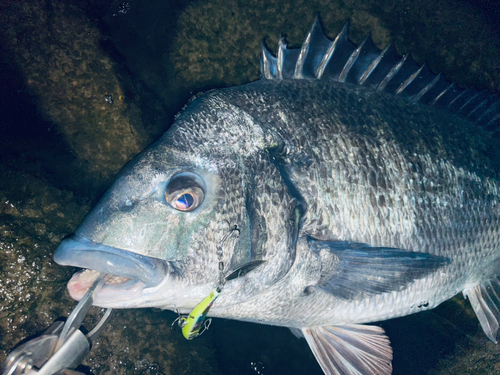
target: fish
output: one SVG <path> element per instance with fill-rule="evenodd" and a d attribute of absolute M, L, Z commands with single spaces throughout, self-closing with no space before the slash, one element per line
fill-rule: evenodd
<path fill-rule="evenodd" d="M 372 323 L 428 310 L 460 293 L 470 302 L 488 339 L 496 343 L 500 317 L 499 173 L 498 130 L 500 123 L 500 99 L 488 92 L 461 88 L 408 56 L 399 56 L 392 44 L 380 51 L 369 37 L 357 46 L 348 39 L 348 23 L 332 41 L 326 36 L 317 16 L 300 49 L 289 49 L 282 37 L 276 56 L 262 43 L 260 58 L 261 79 L 244 85 L 210 91 L 197 98 L 181 113 L 162 137 L 127 164 L 72 237 L 63 240 L 53 256 L 57 264 L 84 268 L 68 281 L 69 294 L 80 300 L 101 271 L 110 275 L 93 304 L 108 308 L 133 308 L 156 307 L 186 314 L 196 308 L 208 316 L 287 327 L 305 339 L 325 374 L 391 374 L 393 356 L 389 339 L 382 328 Z M 239 274 L 223 283 L 224 275 Z"/>

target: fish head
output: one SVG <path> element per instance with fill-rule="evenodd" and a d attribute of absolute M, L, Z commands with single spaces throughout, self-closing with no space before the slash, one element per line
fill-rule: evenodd
<path fill-rule="evenodd" d="M 255 274 L 254 288 L 247 285 L 245 293 L 235 293 L 244 298 L 263 289 L 282 274 L 282 263 L 266 261 L 279 258 L 278 253 L 289 245 L 288 237 L 284 235 L 294 203 L 281 179 L 279 172 L 270 160 L 263 130 L 248 114 L 213 93 L 191 105 L 162 137 L 124 167 L 114 183 L 84 220 L 74 235 L 61 243 L 55 254 L 57 264 L 79 267 L 87 270 L 75 274 L 68 284 L 70 295 L 77 300 L 82 298 L 100 271 L 109 274 L 106 284 L 94 300 L 94 304 L 104 307 L 121 308 L 152 306 L 180 310 L 192 308 L 215 287 L 222 273 L 226 274 L 252 261 L 265 260 L 272 268 L 260 267 L 265 276 Z M 289 263 L 290 257 L 286 257 L 285 263 Z"/>

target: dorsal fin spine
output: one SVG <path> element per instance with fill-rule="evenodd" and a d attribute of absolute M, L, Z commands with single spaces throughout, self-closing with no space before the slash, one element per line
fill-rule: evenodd
<path fill-rule="evenodd" d="M 269 80 L 274 78 L 274 75 L 272 71 L 274 65 L 276 64 L 273 64 L 273 59 L 275 59 L 265 46 L 263 42 L 261 42 L 261 56 L 260 60 L 261 72 L 261 78 L 264 79 Z"/>
<path fill-rule="evenodd" d="M 340 32 L 332 42 L 326 52 L 323 56 L 322 60 L 318 67 L 315 75 L 317 79 L 321 79 L 325 70 L 325 69 L 334 53 L 337 46 L 343 35 L 347 35 L 348 25 L 348 23 L 346 23 Z"/>
<path fill-rule="evenodd" d="M 451 84 L 435 97 L 435 98 L 430 104 L 432 105 L 436 105 L 439 100 L 449 91 L 453 89 L 452 88 L 456 85 L 453 83 L 451 83 Z"/>
<path fill-rule="evenodd" d="M 456 102 L 463 96 L 466 94 L 466 90 L 464 90 L 453 99 L 450 102 L 447 106 L 447 108 L 451 108 L 454 104 Z"/>
<path fill-rule="evenodd" d="M 497 101 L 490 105 L 488 109 L 476 120 L 476 123 L 483 127 L 487 128 L 488 124 L 490 120 L 484 121 L 485 118 L 496 111 L 500 114 L 500 102 L 498 99 Z"/>
<path fill-rule="evenodd" d="M 359 84 L 363 86 L 365 82 L 378 65 L 392 45 L 393 44 L 389 44 L 383 49 L 379 55 L 370 65 L 366 70 L 364 74 L 360 77 Z"/>
<path fill-rule="evenodd" d="M 424 64 L 416 71 L 407 78 L 398 88 L 395 93 L 399 95 L 400 94 L 410 85 L 421 72 L 425 66 L 425 64 Z"/>
<path fill-rule="evenodd" d="M 359 47 L 355 49 L 349 58 L 341 72 L 339 76 L 339 82 L 345 82 L 347 76 L 360 54 L 362 49 L 370 36 L 368 35 L 359 46 Z"/>
<path fill-rule="evenodd" d="M 368 36 L 357 48 L 348 39 L 348 22 L 333 40 L 328 39 L 324 33 L 318 15 L 315 20 L 300 50 L 287 48 L 284 38 L 280 39 L 276 57 L 261 43 L 261 78 L 265 80 L 312 79 L 356 83 L 378 91 L 384 91 L 407 97 L 413 102 L 422 103 L 440 108 L 459 114 L 480 126 L 487 129 L 493 129 L 500 126 L 500 99 L 497 95 L 487 98 L 487 92 L 465 90 L 446 80 L 441 74 L 435 75 L 428 67 L 418 65 L 406 54 L 401 59 L 391 43 L 380 52 Z M 363 49 L 369 40 L 369 45 Z"/>
<path fill-rule="evenodd" d="M 286 42 L 282 36 L 279 41 L 276 72 L 276 78 L 279 79 L 283 79 L 283 68 L 285 51 L 287 48 Z"/>
<path fill-rule="evenodd" d="M 476 92 L 459 108 L 458 112 L 461 113 L 465 111 L 466 107 L 470 105 L 481 93 L 482 92 Z"/>
<path fill-rule="evenodd" d="M 302 45 L 301 49 L 295 68 L 294 75 L 294 79 L 299 79 L 303 78 L 303 68 L 306 58 L 308 54 L 311 41 L 312 35 L 316 27 L 320 27 L 319 20 L 318 16 L 316 16 L 314 23 L 307 35 L 305 40 Z"/>
<path fill-rule="evenodd" d="M 417 102 L 438 82 L 441 76 L 441 73 L 439 73 L 436 77 L 419 92 L 415 95 L 412 99 L 413 102 Z"/>
<path fill-rule="evenodd" d="M 401 59 L 389 72 L 383 80 L 382 80 L 377 88 L 377 91 L 383 91 L 389 82 L 399 71 L 408 57 L 410 55 L 406 54 Z"/>

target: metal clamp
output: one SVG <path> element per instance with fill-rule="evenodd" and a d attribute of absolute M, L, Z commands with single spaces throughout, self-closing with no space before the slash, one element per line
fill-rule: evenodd
<path fill-rule="evenodd" d="M 77 305 L 68 318 L 66 322 L 59 321 L 55 322 L 41 335 L 21 345 L 8 355 L 2 367 L 2 375 L 64 375 L 75 375 L 81 373 L 71 370 L 78 366 L 89 352 L 92 344 L 98 338 L 111 315 L 112 309 L 108 309 L 95 327 L 86 335 L 79 329 L 84 319 L 91 307 L 95 296 L 105 283 L 104 278 L 105 274 L 101 273 L 94 283 Z"/>

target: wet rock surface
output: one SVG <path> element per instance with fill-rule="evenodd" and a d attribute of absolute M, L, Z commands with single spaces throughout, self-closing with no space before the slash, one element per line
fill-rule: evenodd
<path fill-rule="evenodd" d="M 88 19 L 80 8 L 66 2 L 36 1 L 2 3 L 0 21 L 5 26 L 1 33 L 5 54 L 3 58 L 5 65 L 15 65 L 23 79 L 22 89 L 36 99 L 36 106 L 40 116 L 44 121 L 40 126 L 56 129 L 60 139 L 68 149 L 68 155 L 74 158 L 73 167 L 83 174 L 85 178 L 78 178 L 78 183 L 86 185 L 87 189 L 99 191 L 109 184 L 122 166 L 155 138 L 145 128 L 129 76 L 122 73 L 118 65 L 101 46 L 103 37 L 95 24 Z M 154 136 L 159 135 L 156 129 Z M 35 140 L 33 146 L 37 147 Z"/>
<path fill-rule="evenodd" d="M 75 305 L 64 288 L 74 270 L 55 265 L 51 257 L 60 239 L 74 231 L 92 205 L 122 165 L 165 130 L 191 95 L 209 89 L 242 84 L 259 79 L 259 43 L 263 40 L 273 51 L 281 34 L 285 34 L 291 47 L 299 47 L 318 11 L 330 38 L 336 34 L 347 19 L 351 19 L 350 38 L 358 44 L 370 32 L 380 49 L 393 39 L 400 54 L 410 52 L 419 63 L 428 62 L 430 67 L 462 85 L 489 89 L 497 93 L 500 89 L 500 42 L 493 19 L 498 10 L 466 1 L 337 1 L 317 0 L 289 2 L 275 0 L 231 1 L 159 1 L 148 4 L 138 1 L 0 1 L 1 36 L 0 55 L 1 100 L 0 145 L 0 361 L 20 341 L 39 334 L 57 318 L 67 316 Z M 304 340 L 296 340 L 286 329 L 219 320 L 200 338 L 187 342 L 177 329 L 169 329 L 176 314 L 149 309 L 118 311 L 80 370 L 97 374 L 256 374 L 322 373 Z M 459 297 L 435 310 L 383 323 L 395 348 L 394 374 L 482 374 L 499 372 L 498 346 L 486 340 L 468 304 Z M 85 325 L 91 327 L 102 313 L 95 308 Z"/>
<path fill-rule="evenodd" d="M 44 181 L 25 174 L 6 170 L 0 165 L 0 236 L 0 344 L 2 360 L 7 352 L 11 350 L 16 343 L 47 328 L 57 317 L 67 315 L 73 306 L 65 296 L 65 284 L 72 270 L 59 267 L 52 260 L 54 248 L 66 234 L 74 231 L 88 209 L 88 206 L 76 203 L 72 194 L 53 188 Z"/>

